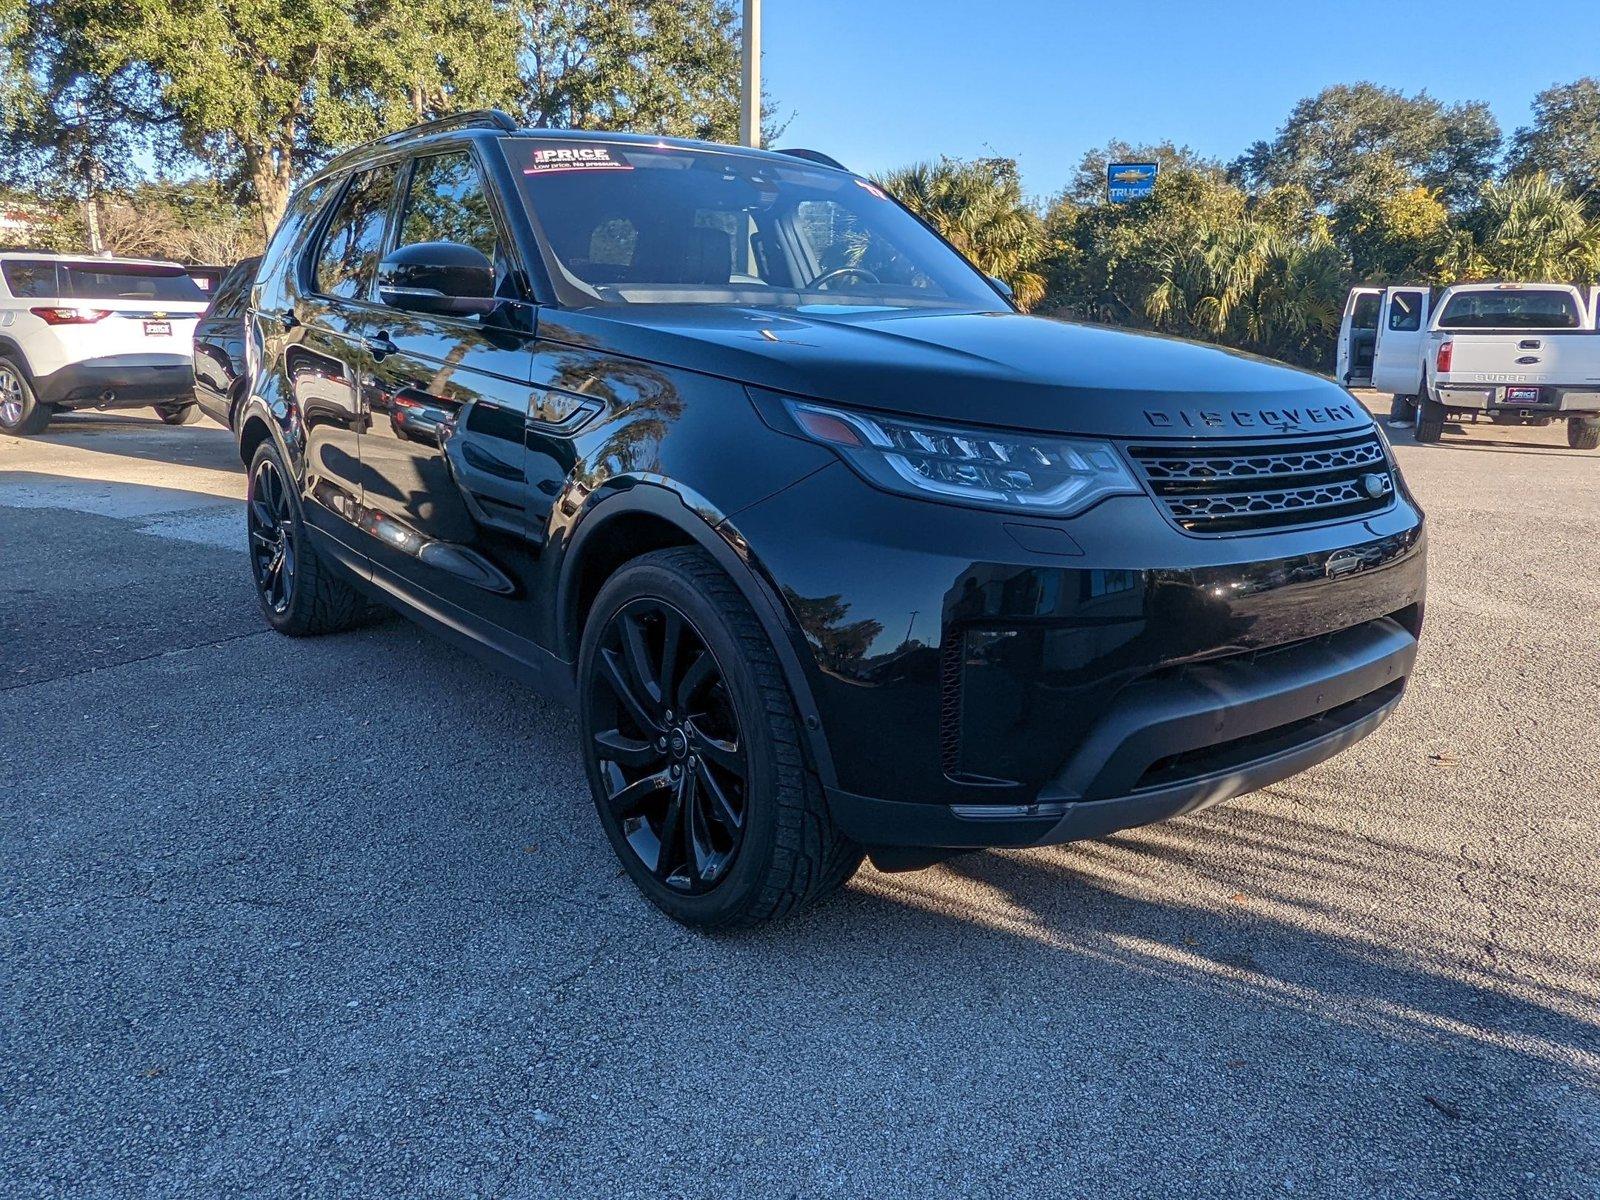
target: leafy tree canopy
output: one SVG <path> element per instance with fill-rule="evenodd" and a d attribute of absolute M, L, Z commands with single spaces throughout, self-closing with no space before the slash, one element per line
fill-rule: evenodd
<path fill-rule="evenodd" d="M 1516 130 L 1508 162 L 1511 175 L 1522 176 L 1542 173 L 1583 199 L 1590 212 L 1600 214 L 1600 79 L 1585 77 L 1571 83 L 1554 86 L 1539 93 L 1533 103 L 1534 120 L 1530 126 Z"/>
<path fill-rule="evenodd" d="M 1491 173 L 1500 145 L 1500 129 L 1485 104 L 1474 102 L 1448 105 L 1422 92 L 1409 97 L 1398 91 L 1366 82 L 1334 86 L 1299 102 L 1273 140 L 1257 142 L 1233 165 L 1239 176 L 1256 189 L 1294 183 L 1303 185 L 1324 204 L 1337 205 L 1367 192 L 1388 188 L 1399 182 L 1437 190 L 1449 204 L 1466 201 Z"/>

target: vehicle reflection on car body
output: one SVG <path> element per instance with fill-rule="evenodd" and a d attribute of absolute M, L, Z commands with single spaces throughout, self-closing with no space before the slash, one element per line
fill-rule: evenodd
<path fill-rule="evenodd" d="M 880 189 L 821 159 L 653 138 L 524 131 L 499 114 L 475 114 L 397 134 L 335 159 L 296 196 L 264 259 L 251 305 L 251 391 L 239 432 L 253 492 L 292 478 L 300 539 L 287 603 L 262 603 L 271 624 L 289 634 L 328 632 L 358 621 L 371 595 L 577 706 L 586 767 L 601 824 L 631 878 L 675 919 L 714 926 L 774 918 L 838 888 L 868 851 L 882 867 L 914 867 L 968 847 L 1048 844 L 1171 816 L 1265 785 L 1324 759 L 1374 729 L 1396 705 L 1417 652 L 1425 585 L 1423 520 L 1378 429 L 1345 392 L 1315 377 L 1212 348 L 1030 318 Z M 265 515 L 251 537 L 280 538 Z"/>

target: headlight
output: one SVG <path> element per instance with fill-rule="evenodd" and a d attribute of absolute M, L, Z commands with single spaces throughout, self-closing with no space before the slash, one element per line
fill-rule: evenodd
<path fill-rule="evenodd" d="M 918 419 L 862 412 L 786 398 L 783 402 L 795 424 L 803 433 L 831 447 L 869 481 L 895 492 L 978 507 L 1061 516 L 1081 512 L 1104 497 L 1116 494 L 1138 494 L 1141 490 L 1109 442 L 939 424 Z"/>

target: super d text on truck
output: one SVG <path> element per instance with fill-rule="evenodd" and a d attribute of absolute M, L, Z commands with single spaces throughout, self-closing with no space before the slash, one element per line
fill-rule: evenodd
<path fill-rule="evenodd" d="M 248 467 L 249 559 L 265 620 L 286 635 L 324 634 L 362 620 L 374 598 L 576 706 L 581 750 L 600 825 L 639 889 L 674 918 L 704 927 L 767 920 L 828 894 L 869 854 L 885 869 L 920 867 L 967 848 L 1061 843 L 1184 813 L 1286 778 L 1368 735 L 1396 706 L 1412 669 L 1424 606 L 1424 523 L 1373 420 L 1339 387 L 1318 377 L 1213 348 L 1033 318 L 878 186 L 811 152 L 770 152 L 652 137 L 523 130 L 498 113 L 415 128 L 338 157 L 301 189 L 266 252 L 249 307 L 240 451 Z M 471 722 L 471 710 L 426 719 Z"/>
<path fill-rule="evenodd" d="M 1439 442 L 1446 420 L 1463 418 L 1503 425 L 1545 425 L 1564 420 L 1568 445 L 1580 449 L 1600 449 L 1600 334 L 1596 330 L 1598 290 L 1558 284 L 1478 283 L 1451 286 L 1436 297 L 1424 286 L 1354 289 L 1346 303 L 1336 375 L 1348 387 L 1368 387 L 1393 394 L 1391 421 L 1413 424 L 1418 442 Z"/>

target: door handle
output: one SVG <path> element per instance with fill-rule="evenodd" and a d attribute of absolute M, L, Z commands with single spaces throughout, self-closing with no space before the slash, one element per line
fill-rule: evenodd
<path fill-rule="evenodd" d="M 387 331 L 380 331 L 375 336 L 365 339 L 365 347 L 373 356 L 376 361 L 382 361 L 384 357 L 395 352 L 398 348 Z"/>

